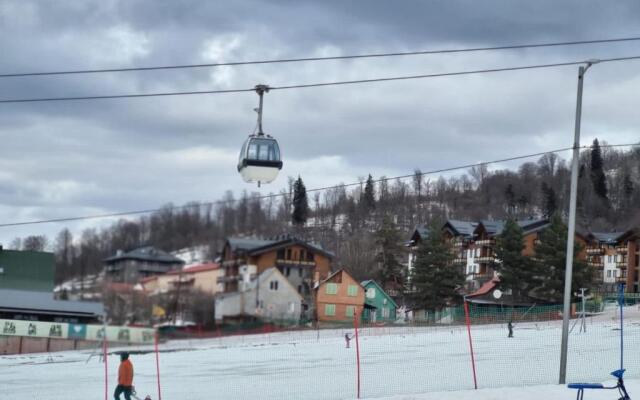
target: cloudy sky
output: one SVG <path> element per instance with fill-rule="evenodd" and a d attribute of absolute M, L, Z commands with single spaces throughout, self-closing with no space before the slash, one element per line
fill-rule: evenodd
<path fill-rule="evenodd" d="M 242 143 L 255 126 L 255 93 L 49 103 L 0 104 L 0 223 L 5 223 L 152 208 L 171 203 L 218 200 L 225 190 L 276 192 L 286 184 L 287 176 L 302 176 L 308 188 L 354 181 L 370 172 L 374 177 L 408 174 L 416 167 L 425 170 L 490 160 L 572 145 L 577 67 L 271 92 L 265 96 L 264 130 L 280 140 L 285 165 L 277 182 L 259 188 L 244 183 L 236 172 L 237 154 Z M 0 0 L 0 73 L 183 64 L 440 49 L 640 36 L 640 3 L 633 1 L 394 1 L 137 1 L 133 0 L 55 1 Z M 0 99 L 247 88 L 262 82 L 273 86 L 444 72 L 613 57 L 640 55 L 640 41 L 614 44 L 377 59 L 244 66 L 184 70 L 0 79 Z M 639 142 L 640 61 L 600 64 L 589 70 L 584 90 L 583 144 L 597 137 L 610 143 Z M 52 224 L 0 229 L 0 242 L 31 234 L 54 234 L 66 225 Z M 101 224 L 97 220 L 67 225 L 75 229 Z"/>

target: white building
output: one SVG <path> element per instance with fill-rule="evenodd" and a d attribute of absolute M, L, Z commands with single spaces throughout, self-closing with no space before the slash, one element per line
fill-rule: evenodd
<path fill-rule="evenodd" d="M 215 321 L 221 321 L 227 318 L 236 318 L 253 317 L 276 322 L 283 322 L 297 324 L 301 316 L 303 298 L 284 275 L 276 268 L 270 268 L 262 272 L 257 279 L 253 276 L 255 272 L 255 266 L 246 266 L 246 269 L 240 271 L 242 279 L 238 292 L 224 293 L 216 297 L 215 306 Z"/>

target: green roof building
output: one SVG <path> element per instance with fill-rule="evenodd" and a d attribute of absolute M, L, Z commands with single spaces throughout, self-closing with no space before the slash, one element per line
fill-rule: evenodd
<path fill-rule="evenodd" d="M 398 307 L 392 298 L 373 280 L 367 280 L 360 283 L 365 289 L 365 304 L 362 315 L 363 322 L 374 323 L 376 322 L 391 323 L 396 320 L 396 311 Z"/>
<path fill-rule="evenodd" d="M 55 265 L 53 253 L 34 251 L 28 251 L 8 250 L 0 248 L 0 289 L 10 289 L 48 292 L 52 292 L 54 287 L 54 271 Z"/>

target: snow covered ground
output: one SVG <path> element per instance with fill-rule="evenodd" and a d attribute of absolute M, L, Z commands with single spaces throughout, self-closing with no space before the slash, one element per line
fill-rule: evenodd
<path fill-rule="evenodd" d="M 565 399 L 575 398 L 575 392 L 555 384 L 558 379 L 561 322 L 516 324 L 514 338 L 508 340 L 506 328 L 501 325 L 472 327 L 479 391 L 474 391 L 467 334 L 465 327 L 414 328 L 402 327 L 363 330 L 360 340 L 361 366 L 361 393 L 363 398 L 408 399 Z M 342 330 L 326 330 L 229 337 L 218 339 L 172 341 L 161 346 L 160 363 L 162 397 L 169 400 L 290 399 L 351 399 L 356 397 L 355 342 L 346 350 Z M 9 398 L 58 400 L 77 399 L 99 399 L 104 397 L 104 365 L 89 351 L 68 352 L 0 357 L 0 399 Z M 570 336 L 568 381 L 606 382 L 611 371 L 619 367 L 619 330 L 614 307 L 609 312 L 588 322 L 586 333 L 579 333 L 577 325 Z M 640 392 L 640 319 L 637 307 L 628 307 L 625 323 L 625 366 L 631 394 Z M 147 393 L 157 399 L 155 355 L 151 352 L 131 355 L 135 370 L 135 384 L 143 398 Z M 108 358 L 109 399 L 114 387 L 118 356 L 114 354 Z M 588 393 L 588 399 L 618 398 L 610 391 Z"/>

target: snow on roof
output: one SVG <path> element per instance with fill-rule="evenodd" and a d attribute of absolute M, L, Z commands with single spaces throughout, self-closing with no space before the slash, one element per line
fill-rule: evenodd
<path fill-rule="evenodd" d="M 9 289 L 0 289 L 0 309 L 8 310 L 23 310 L 46 314 L 69 315 L 82 315 L 99 316 L 103 314 L 103 303 L 74 301 L 64 300 L 54 300 L 52 292 L 43 292 Z"/>
<path fill-rule="evenodd" d="M 610 244 L 615 244 L 619 238 L 621 236 L 626 232 L 591 232 L 591 235 L 597 240 L 601 243 Z"/>
<path fill-rule="evenodd" d="M 146 246 L 121 254 L 117 254 L 104 260 L 107 263 L 112 263 L 117 261 L 131 259 L 131 260 L 146 261 L 161 263 L 169 263 L 184 264 L 183 260 L 172 255 L 164 251 L 151 246 Z"/>

